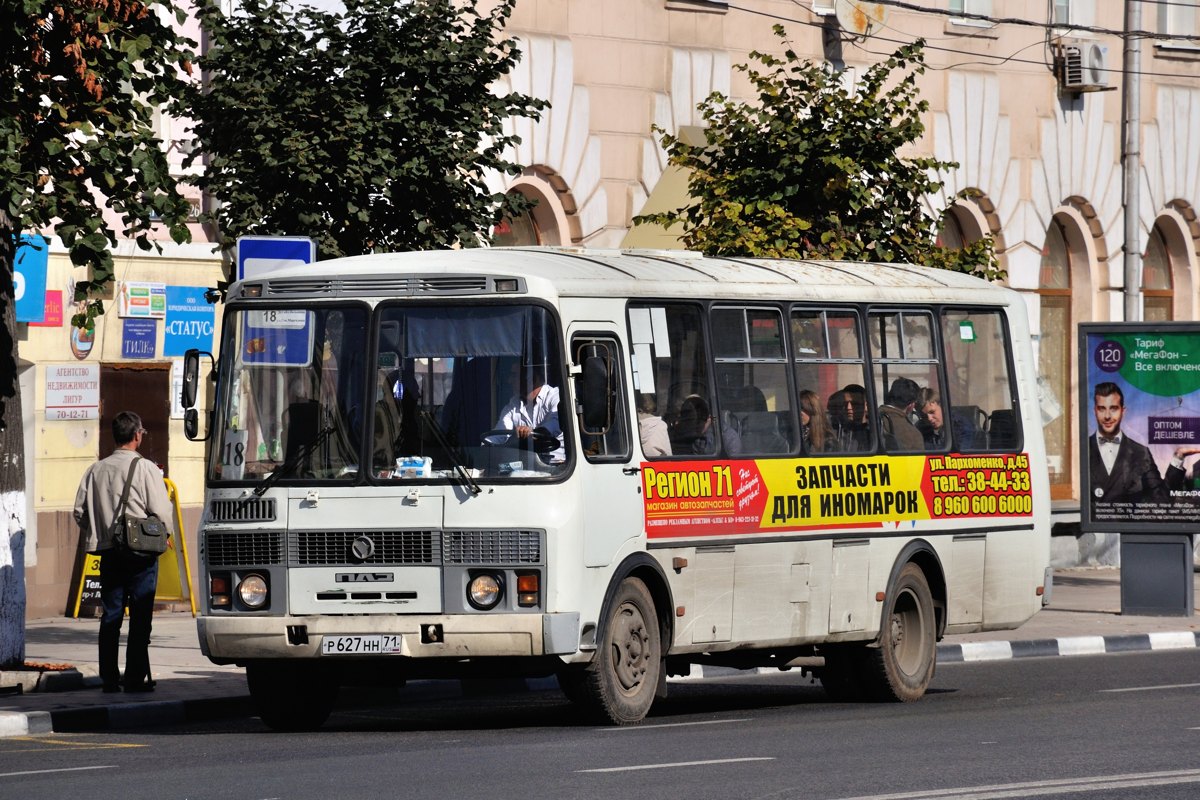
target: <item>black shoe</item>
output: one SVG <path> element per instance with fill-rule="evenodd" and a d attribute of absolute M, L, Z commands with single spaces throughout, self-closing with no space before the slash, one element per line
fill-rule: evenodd
<path fill-rule="evenodd" d="M 116 683 L 104 683 L 102 689 L 102 693 L 117 693 L 121 692 L 121 686 Z"/>
<path fill-rule="evenodd" d="M 142 693 L 147 692 L 153 692 L 157 682 L 150 680 L 144 682 L 125 686 L 124 689 L 125 692 L 138 692 Z"/>

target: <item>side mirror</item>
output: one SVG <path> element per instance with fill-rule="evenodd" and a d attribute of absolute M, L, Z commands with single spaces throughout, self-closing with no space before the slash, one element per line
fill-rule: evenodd
<path fill-rule="evenodd" d="M 197 349 L 190 349 L 185 352 L 183 366 L 183 377 L 181 393 L 181 405 L 186 409 L 194 407 L 196 401 L 199 378 L 199 363 L 201 355 L 205 355 L 212 359 L 212 355 Z"/>
<path fill-rule="evenodd" d="M 184 353 L 183 368 L 183 377 L 180 398 L 184 411 L 184 431 L 186 438 L 192 441 L 202 441 L 208 438 L 207 426 L 203 433 L 199 432 L 200 412 L 195 408 L 200 380 L 200 356 L 207 356 L 211 362 L 213 358 L 212 354 L 196 349 L 189 349 Z M 206 421 L 210 420 L 210 410 L 206 415 Z"/>
<path fill-rule="evenodd" d="M 594 435 L 605 435 L 612 423 L 613 402 L 616 395 L 613 385 L 613 376 L 608 359 L 601 356 L 588 356 L 583 360 L 580 384 L 580 397 L 583 433 Z"/>

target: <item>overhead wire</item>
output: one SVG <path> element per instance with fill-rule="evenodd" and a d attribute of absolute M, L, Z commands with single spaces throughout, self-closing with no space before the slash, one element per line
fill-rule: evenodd
<path fill-rule="evenodd" d="M 1028 49 L 1031 45 L 1025 45 L 1008 55 L 994 55 L 956 48 L 930 44 L 926 37 L 903 32 L 893 26 L 888 27 L 899 34 L 912 37 L 908 39 L 896 39 L 873 33 L 869 38 L 894 44 L 909 44 L 918 38 L 926 41 L 925 48 L 927 50 L 972 57 L 971 61 L 942 66 L 925 65 L 931 70 L 943 70 L 975 65 L 994 66 L 1006 63 L 1028 64 L 1034 66 L 1051 67 L 1044 58 L 1040 60 L 1016 57 L 1016 54 Z M 782 22 L 820 29 L 826 29 L 825 21 L 807 21 L 747 7 L 730 1 L 727 5 L 729 9 Z M 1198 79 L 1200 75 L 1183 73 L 1138 70 L 1128 73 L 1135 76 L 1183 79 Z M 1039 27 L 1048 30 L 1086 30 L 1082 27 L 1021 20 L 1026 26 Z M 961 15 L 943 9 L 939 10 L 914 7 L 919 10 L 956 18 Z M 1148 33 L 1148 38 L 1175 40 L 1190 38 L 1181 36 L 1163 36 Z M 875 0 L 890 5 L 909 6 L 899 0 Z M 1115 74 L 1124 74 L 1125 70 L 1118 68 L 1105 68 L 1100 71 Z M 1122 36 L 1123 32 L 1095 28 L 1090 30 Z M 889 55 L 880 53 L 855 45 L 856 49 L 876 55 Z M 1143 2 L 1155 2 L 1168 3 L 1172 0 L 1143 0 Z M 804 8 L 798 0 L 791 1 L 798 6 Z M 1200 36 L 1189 37 L 1199 42 Z M 1006 20 L 996 24 L 1009 24 Z M 997 20 L 1005 20 L 1009 18 L 993 18 Z"/>

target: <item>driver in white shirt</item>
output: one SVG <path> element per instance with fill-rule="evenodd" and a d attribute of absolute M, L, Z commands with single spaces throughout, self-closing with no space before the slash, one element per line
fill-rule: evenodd
<path fill-rule="evenodd" d="M 502 411 L 495 428 L 514 431 L 519 438 L 528 438 L 534 428 L 542 427 L 558 439 L 558 447 L 544 457 L 552 463 L 560 463 L 565 460 L 564 438 L 558 416 L 559 390 L 545 383 L 544 370 L 540 368 L 524 369 L 515 364 L 510 371 L 510 377 L 515 393 Z"/>

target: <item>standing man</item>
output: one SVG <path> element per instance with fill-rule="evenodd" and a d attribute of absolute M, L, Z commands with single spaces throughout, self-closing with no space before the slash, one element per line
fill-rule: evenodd
<path fill-rule="evenodd" d="M 139 416 L 133 412 L 121 411 L 112 420 L 112 432 L 116 448 L 112 454 L 89 467 L 80 482 L 73 513 L 85 538 L 87 552 L 101 555 L 100 577 L 103 612 L 99 632 L 99 667 L 104 692 L 119 692 L 123 684 L 117 664 L 120 632 L 125 611 L 128 606 L 130 621 L 123 686 L 126 692 L 152 692 L 148 651 L 158 568 L 157 557 L 133 552 L 113 542 L 112 529 L 131 465 L 136 460 L 124 513 L 129 517 L 145 518 L 155 516 L 172 528 L 172 508 L 161 473 L 152 462 L 141 457 L 137 451 L 147 433 Z"/>
<path fill-rule="evenodd" d="M 1164 481 L 1148 448 L 1122 432 L 1121 425 L 1125 410 L 1123 392 L 1117 384 L 1103 381 L 1094 387 L 1094 410 L 1097 432 L 1089 437 L 1089 471 L 1093 500 L 1108 503 L 1130 503 L 1168 500 L 1168 494 Z"/>

